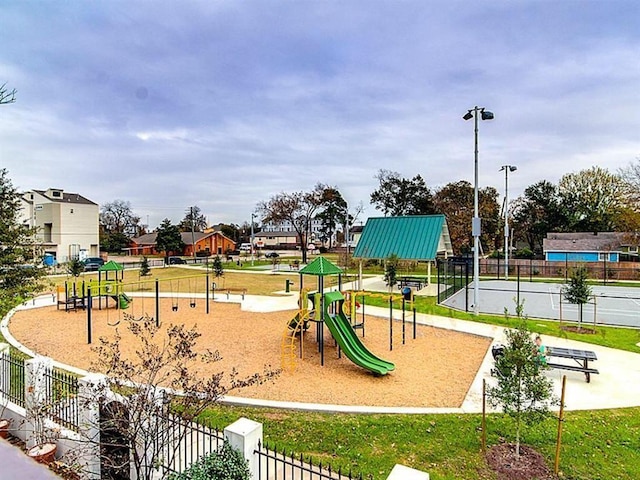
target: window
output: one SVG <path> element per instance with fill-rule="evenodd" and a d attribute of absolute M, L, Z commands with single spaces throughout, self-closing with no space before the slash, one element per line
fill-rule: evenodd
<path fill-rule="evenodd" d="M 52 191 L 52 196 L 55 197 L 60 197 L 61 195 L 59 191 Z"/>
<path fill-rule="evenodd" d="M 629 252 L 637 253 L 638 251 L 638 246 L 629 246 L 628 249 Z"/>
<path fill-rule="evenodd" d="M 608 253 L 599 253 L 599 261 L 609 261 L 610 259 L 610 254 Z"/>

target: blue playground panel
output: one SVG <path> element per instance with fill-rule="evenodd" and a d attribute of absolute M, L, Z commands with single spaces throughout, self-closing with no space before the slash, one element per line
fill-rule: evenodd
<path fill-rule="evenodd" d="M 583 323 L 587 325 L 594 322 L 594 308 L 597 324 L 617 326 L 640 327 L 640 288 L 629 287 L 592 286 L 596 305 L 592 302 L 583 305 Z M 520 302 L 524 301 L 524 314 L 532 318 L 560 319 L 560 310 L 564 321 L 578 321 L 578 305 L 566 303 L 560 292 L 562 285 L 558 284 L 520 281 Z M 515 315 L 517 288 L 517 281 L 492 280 L 480 282 L 479 299 L 479 312 L 502 315 L 506 306 L 510 315 Z M 468 295 L 469 311 L 473 311 L 473 281 L 466 290 L 461 290 L 448 299 L 442 304 L 461 310 L 465 310 L 465 295 Z"/>

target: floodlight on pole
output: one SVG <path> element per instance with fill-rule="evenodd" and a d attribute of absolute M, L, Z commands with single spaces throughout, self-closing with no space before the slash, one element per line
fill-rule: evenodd
<path fill-rule="evenodd" d="M 479 214 L 478 167 L 478 113 L 482 120 L 490 120 L 494 119 L 494 114 L 483 107 L 476 106 L 469 110 L 463 117 L 464 120 L 469 120 L 474 117 L 474 216 L 472 222 L 472 235 L 474 239 L 473 256 L 474 299 L 473 304 L 474 315 L 479 315 L 479 250 L 481 230 L 481 222 Z"/>
<path fill-rule="evenodd" d="M 509 200 L 508 193 L 508 176 L 509 172 L 513 172 L 517 170 L 517 167 L 512 165 L 503 165 L 499 170 L 505 172 L 505 188 L 504 211 L 504 242 L 505 264 L 505 280 L 508 280 L 509 270 L 509 234 L 510 236 L 509 227 L 509 223 L 508 204 Z"/>

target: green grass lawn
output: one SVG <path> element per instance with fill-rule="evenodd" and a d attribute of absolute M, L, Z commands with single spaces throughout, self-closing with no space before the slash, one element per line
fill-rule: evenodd
<path fill-rule="evenodd" d="M 640 353 L 640 348 L 636 345 L 640 340 L 640 330 L 630 328 L 597 326 L 596 334 L 580 334 L 561 330 L 561 324 L 557 321 L 536 319 L 529 319 L 528 324 L 530 329 L 540 334 L 566 338 L 633 352 Z M 508 327 L 516 327 L 519 318 L 512 316 L 508 317 L 495 315 L 480 315 L 476 316 L 472 313 L 464 312 L 438 305 L 436 297 L 428 297 L 416 296 L 414 301 L 417 312 L 434 315 Z M 382 307 L 388 307 L 388 299 L 376 297 L 365 297 L 365 304 Z M 394 308 L 401 308 L 401 296 L 394 293 Z M 358 302 L 363 300 L 358 296 Z M 586 328 L 590 325 L 585 323 Z M 563 325 L 568 324 L 564 321 Z"/>
<path fill-rule="evenodd" d="M 265 441 L 275 443 L 278 448 L 313 457 L 314 461 L 330 462 L 333 466 L 362 473 L 364 478 L 385 479 L 395 464 L 400 463 L 428 472 L 433 480 L 490 479 L 496 478 L 487 468 L 481 453 L 480 414 L 380 415 L 326 414 L 267 409 L 220 406 L 208 411 L 204 417 L 208 422 L 222 428 L 242 416 L 264 423 Z M 640 407 L 592 412 L 568 412 L 563 425 L 563 438 L 560 467 L 562 478 L 574 480 L 606 479 L 627 480 L 637 479 L 640 471 Z M 557 427 L 556 419 L 549 420 L 524 431 L 523 442 L 533 446 L 547 457 L 549 465 L 553 465 Z M 509 420 L 502 415 L 492 414 L 487 419 L 488 445 L 511 440 L 512 428 Z"/>

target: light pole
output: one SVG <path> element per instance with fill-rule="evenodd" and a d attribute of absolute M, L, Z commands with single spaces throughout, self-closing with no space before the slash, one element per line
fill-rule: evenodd
<path fill-rule="evenodd" d="M 464 120 L 469 120 L 474 117 L 474 216 L 472 222 L 472 234 L 474 238 L 474 262 L 473 266 L 474 286 L 474 315 L 478 315 L 479 311 L 479 240 L 481 233 L 481 221 L 479 215 L 478 167 L 478 113 L 482 120 L 491 120 L 495 117 L 491 111 L 486 111 L 484 107 L 475 106 L 474 108 L 469 110 L 463 117 Z"/>
<path fill-rule="evenodd" d="M 509 172 L 513 172 L 517 170 L 517 167 L 512 165 L 503 165 L 499 170 L 505 172 L 505 183 L 504 216 L 504 241 L 505 263 L 505 280 L 508 280 L 509 271 L 508 270 L 509 265 L 508 261 L 509 257 L 509 234 L 508 211 L 508 176 Z"/>
<path fill-rule="evenodd" d="M 251 265 L 254 266 L 254 221 L 255 213 L 251 213 Z"/>

